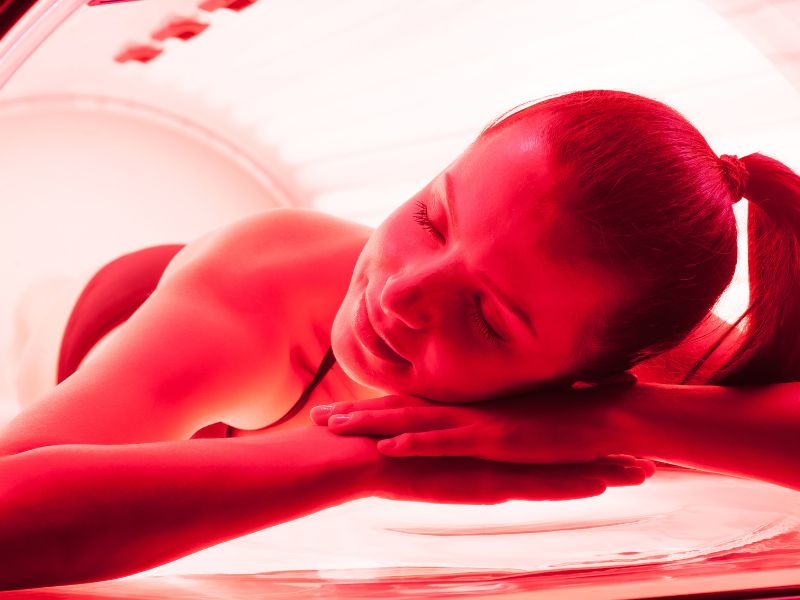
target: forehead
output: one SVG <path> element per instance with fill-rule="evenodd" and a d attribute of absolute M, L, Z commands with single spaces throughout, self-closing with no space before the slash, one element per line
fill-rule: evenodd
<path fill-rule="evenodd" d="M 572 251 L 579 231 L 559 209 L 559 185 L 563 174 L 554 161 L 539 129 L 511 126 L 474 143 L 447 171 L 451 179 L 452 198 L 458 222 L 458 232 L 466 262 L 488 274 L 496 284 L 530 315 L 537 330 L 537 346 L 545 345 L 554 369 L 568 363 L 596 322 L 618 295 L 603 270 Z"/>
<path fill-rule="evenodd" d="M 554 159 L 550 146 L 546 139 L 544 123 L 540 120 L 531 119 L 481 135 L 451 166 L 463 183 L 483 195 L 493 189 L 496 201 L 504 203 L 508 210 L 517 211 L 529 206 L 533 200 L 538 204 L 537 209 L 554 208 L 551 203 L 547 206 L 541 204 L 551 197 L 561 177 L 559 166 Z M 528 202 L 516 202 L 522 195 L 528 197 Z"/>
<path fill-rule="evenodd" d="M 488 257 L 498 258 L 509 252 L 520 252 L 517 257 L 540 254 L 554 249 L 547 239 L 557 226 L 566 235 L 563 214 L 558 210 L 559 170 L 553 160 L 539 127 L 510 126 L 475 141 L 446 171 L 453 197 L 448 200 L 454 204 L 460 234 L 470 246 Z M 439 193 L 447 193 L 446 177 L 439 177 Z"/>

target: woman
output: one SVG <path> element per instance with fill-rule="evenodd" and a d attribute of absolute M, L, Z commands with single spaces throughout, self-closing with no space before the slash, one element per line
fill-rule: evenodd
<path fill-rule="evenodd" d="M 71 375 L 32 404 L 0 433 L 2 495 L 0 541 L 18 549 L 0 573 L 4 588 L 91 580 L 123 575 L 159 564 L 212 544 L 363 495 L 451 502 L 496 502 L 511 498 L 567 498 L 599 494 L 605 486 L 641 482 L 649 471 L 647 462 L 629 458 L 599 459 L 596 447 L 563 465 L 522 465 L 462 457 L 393 460 L 382 457 L 369 436 L 339 436 L 310 423 L 310 407 L 392 394 L 402 401 L 453 403 L 538 392 L 542 398 L 577 381 L 600 382 L 677 345 L 703 319 L 730 280 L 735 262 L 735 164 L 718 159 L 695 129 L 669 107 L 630 93 L 579 92 L 543 102 L 496 122 L 427 187 L 392 214 L 376 231 L 312 212 L 285 209 L 254 217 L 214 232 L 181 250 L 169 263 L 153 294 Z M 216 423 L 225 423 L 228 439 L 188 439 Z"/>
<path fill-rule="evenodd" d="M 589 92 L 550 100 L 498 122 L 501 126 L 532 119 L 545 104 L 556 115 L 550 123 L 558 164 L 573 164 L 574 185 L 571 200 L 559 199 L 572 215 L 597 228 L 603 260 L 620 265 L 636 281 L 625 315 L 618 314 L 597 325 L 606 327 L 597 356 L 601 367 L 587 370 L 595 374 L 634 368 L 628 382 L 640 384 L 542 393 L 464 407 L 446 406 L 415 397 L 392 396 L 316 407 L 311 416 L 337 433 L 382 436 L 378 447 L 387 457 L 460 456 L 527 464 L 584 461 L 616 452 L 697 468 L 762 480 L 800 490 L 800 471 L 796 463 L 800 434 L 800 298 L 796 288 L 800 267 L 800 178 L 786 166 L 761 154 L 716 159 L 700 136 L 686 122 L 659 106 L 607 92 Z M 729 282 L 735 261 L 732 215 L 724 203 L 736 203 L 744 195 L 750 200 L 749 229 L 750 304 L 738 322 L 714 335 L 713 314 L 676 348 L 675 342 L 710 304 L 709 297 Z M 641 120 L 660 123 L 650 129 L 657 145 L 638 138 Z M 631 101 L 639 110 L 615 112 L 609 105 Z M 674 227 L 663 227 L 662 215 L 673 215 Z M 592 235 L 579 237 L 593 250 Z M 613 122 L 614 113 L 633 122 Z M 692 381 L 707 385 L 679 385 Z M 669 256 L 671 246 L 679 255 Z"/>

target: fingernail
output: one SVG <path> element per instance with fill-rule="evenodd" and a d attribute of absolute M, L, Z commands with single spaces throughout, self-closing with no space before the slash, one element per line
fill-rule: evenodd
<path fill-rule="evenodd" d="M 349 415 L 333 415 L 329 420 L 328 424 L 336 426 L 346 424 L 350 420 L 351 416 Z"/>
<path fill-rule="evenodd" d="M 378 450 L 391 450 L 396 448 L 397 444 L 394 440 L 382 440 L 378 442 Z"/>
<path fill-rule="evenodd" d="M 327 417 L 332 413 L 333 409 L 333 405 L 319 405 L 312 408 L 312 412 L 313 412 L 315 416 L 322 417 Z"/>

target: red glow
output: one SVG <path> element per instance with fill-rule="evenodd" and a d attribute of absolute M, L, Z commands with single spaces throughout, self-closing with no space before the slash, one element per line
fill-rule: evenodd
<path fill-rule="evenodd" d="M 206 0 L 197 5 L 201 9 L 210 12 L 222 8 L 224 8 L 235 11 L 241 11 L 255 3 L 256 0 Z"/>
<path fill-rule="evenodd" d="M 747 52 L 730 53 L 740 18 L 708 19 L 721 0 L 630 11 L 587 2 L 578 27 L 552 8 L 522 2 L 499 11 L 488 3 L 403 3 L 400 11 L 377 4 L 265 2 L 238 18 L 256 0 L 181 0 L 180 13 L 199 5 L 209 25 L 188 16 L 161 21 L 169 1 L 90 0 L 120 7 L 85 11 L 41 46 L 0 98 L 5 157 L 6 251 L 22 275 L 3 277 L 7 306 L 33 281 L 14 313 L 18 389 L 28 391 L 22 413 L 0 433 L 0 515 L 0 583 L 34 565 L 28 586 L 132 575 L 109 581 L 9 593 L 13 597 L 235 598 L 264 596 L 429 597 L 623 598 L 788 586 L 800 582 L 800 511 L 796 459 L 797 391 L 788 383 L 756 397 L 735 387 L 678 390 L 669 385 L 716 341 L 724 323 L 712 318 L 672 351 L 635 367 L 642 386 L 606 389 L 580 382 L 581 394 L 537 392 L 536 402 L 455 406 L 384 395 L 381 382 L 401 390 L 409 374 L 387 377 L 392 357 L 375 335 L 418 365 L 432 364 L 427 398 L 464 383 L 449 400 L 485 400 L 480 386 L 508 381 L 508 356 L 495 360 L 462 305 L 484 240 L 511 247 L 524 214 L 498 220 L 492 212 L 503 189 L 531 179 L 483 156 L 462 170 L 458 196 L 479 188 L 490 201 L 459 208 L 461 235 L 471 231 L 471 254 L 432 244 L 449 232 L 444 203 L 429 197 L 435 236 L 412 236 L 394 220 L 386 236 L 295 210 L 276 227 L 261 211 L 286 201 L 376 225 L 451 159 L 490 115 L 515 102 L 582 85 L 651 92 L 693 116 L 714 147 L 743 155 L 752 140 L 769 155 L 794 121 L 786 83 L 770 84 L 769 61 L 746 42 Z M 581 319 L 599 314 L 601 295 L 620 293 L 611 276 L 587 286 L 564 278 L 568 268 L 518 270 L 526 249 L 513 247 L 483 266 L 510 296 L 526 289 L 538 301 L 524 304 L 544 333 L 542 360 L 522 361 L 537 376 L 558 373 L 584 330 Z M 304 393 L 331 340 L 331 322 L 351 279 L 369 286 L 367 322 L 343 311 L 355 335 L 316 391 Z M 77 114 L 108 115 L 112 98 L 175 115 L 170 131 L 198 122 L 185 146 L 142 134 L 153 117 L 134 111 L 127 128 Z M 230 153 L 253 158 L 271 184 L 252 192 L 233 171 L 214 170 Z M 486 319 L 506 336 L 517 331 L 505 305 L 482 296 Z M 733 354 L 744 326 L 718 347 L 694 379 L 700 382 Z M 115 279 L 101 264 L 126 251 L 172 242 L 163 255 L 139 251 Z M 314 405 L 343 402 L 350 421 L 344 426 L 309 418 Z M 796 32 L 787 27 L 790 48 L 772 47 L 795 84 Z M 176 51 L 147 68 L 109 62 L 122 40 L 146 39 L 117 53 L 116 63 L 149 63 L 171 43 Z M 614 450 L 660 461 L 653 478 L 650 463 L 617 457 L 598 465 L 594 458 Z M 213 133 L 224 150 L 205 163 L 193 155 Z M 352 268 L 370 236 L 377 243 L 363 271 Z M 765 16 L 767 0 L 724 11 Z M 446 352 L 430 352 L 430 325 L 437 326 Z M 739 267 L 747 256 L 746 228 L 740 218 Z M 646 32 L 647 20 L 659 25 L 637 42 L 620 32 Z M 392 436 L 401 442 L 390 452 L 373 442 Z M 52 381 L 58 342 L 62 351 L 57 388 Z M 496 177 L 465 180 L 480 165 Z M 207 29 L 216 26 L 195 44 L 176 44 Z M 27 36 L 27 48 L 38 47 L 45 33 Z M 49 113 L 43 95 L 63 101 Z M 0 71 L 10 67 L 0 44 Z"/>
<path fill-rule="evenodd" d="M 209 25 L 190 17 L 177 17 L 170 20 L 161 27 L 152 32 L 151 36 L 153 40 L 162 41 L 171 38 L 186 40 L 190 39 L 207 29 Z"/>
<path fill-rule="evenodd" d="M 143 63 L 149 62 L 162 53 L 163 49 L 154 45 L 146 44 L 135 44 L 127 47 L 115 56 L 114 60 L 119 63 L 124 63 L 130 61 L 135 61 Z"/>

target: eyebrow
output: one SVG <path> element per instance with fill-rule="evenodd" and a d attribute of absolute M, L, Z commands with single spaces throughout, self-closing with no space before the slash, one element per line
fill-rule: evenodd
<path fill-rule="evenodd" d="M 491 290 L 493 294 L 500 298 L 510 311 L 518 317 L 527 327 L 533 336 L 538 336 L 537 331 L 529 315 L 506 294 L 491 281 L 485 273 L 481 272 L 477 272 L 478 278 Z M 457 228 L 455 205 L 452 179 L 448 173 L 444 172 L 443 177 L 445 190 L 444 197 L 444 203 L 453 225 L 453 229 Z"/>

